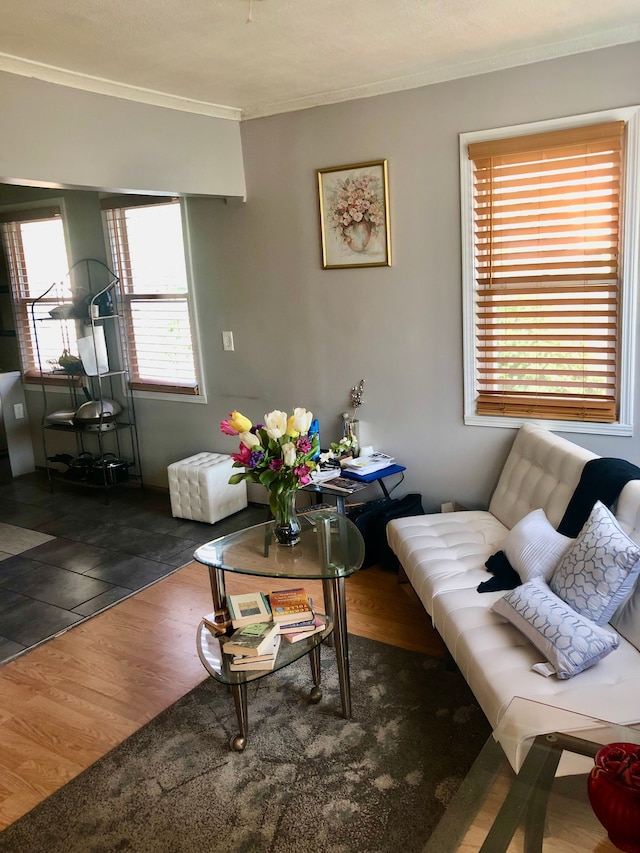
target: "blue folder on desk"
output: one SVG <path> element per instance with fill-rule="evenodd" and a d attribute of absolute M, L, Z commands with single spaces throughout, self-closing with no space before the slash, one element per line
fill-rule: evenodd
<path fill-rule="evenodd" d="M 396 464 L 392 464 L 385 468 L 366 474 L 361 474 L 345 469 L 344 468 L 340 475 L 359 482 L 370 483 L 391 475 L 404 472 L 407 468 Z"/>

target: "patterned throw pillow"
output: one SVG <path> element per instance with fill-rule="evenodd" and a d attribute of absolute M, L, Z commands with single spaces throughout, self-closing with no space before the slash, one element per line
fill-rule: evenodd
<path fill-rule="evenodd" d="M 501 546 L 511 566 L 518 573 L 522 584 L 536 577 L 542 577 L 548 582 L 559 562 L 574 540 L 557 532 L 547 518 L 543 509 L 536 509 L 519 521 L 509 532 Z"/>
<path fill-rule="evenodd" d="M 598 626 L 575 611 L 552 592 L 542 578 L 536 578 L 510 592 L 493 604 L 492 609 L 513 624 L 545 657 L 549 663 L 535 664 L 532 668 L 543 676 L 556 675 L 558 679 L 568 679 L 596 663 L 619 646 L 619 637 L 614 633 Z"/>
<path fill-rule="evenodd" d="M 622 531 L 613 515 L 601 502 L 597 502 L 580 533 L 557 567 L 549 583 L 551 590 L 579 613 L 599 625 L 607 623 L 617 608 L 627 596 L 640 570 L 640 547 Z"/>

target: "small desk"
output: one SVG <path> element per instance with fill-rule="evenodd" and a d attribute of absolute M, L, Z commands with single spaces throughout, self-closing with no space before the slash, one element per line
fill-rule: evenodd
<path fill-rule="evenodd" d="M 214 608 L 223 609 L 225 602 L 225 572 L 301 581 L 318 579 L 322 581 L 327 626 L 325 631 L 279 651 L 275 668 L 279 669 L 310 652 L 314 687 L 319 688 L 319 643 L 330 635 L 334 638 L 343 716 L 348 720 L 351 716 L 351 703 L 346 605 L 344 580 L 361 567 L 364 557 L 364 541 L 357 527 L 345 516 L 335 510 L 314 510 L 300 515 L 301 529 L 300 542 L 292 547 L 280 546 L 273 537 L 273 520 L 226 535 L 200 546 L 194 553 L 194 558 L 208 567 Z M 215 679 L 229 686 L 234 696 L 240 732 L 231 742 L 232 748 L 239 751 L 245 748 L 247 733 L 247 683 L 270 672 L 230 673 L 214 654 L 205 655 L 208 639 L 201 626 L 198 635 L 198 651 L 203 665 Z M 318 694 L 312 690 L 312 701 Z"/>
<path fill-rule="evenodd" d="M 344 469 L 336 469 L 336 477 L 341 476 L 356 482 L 369 484 L 374 482 L 378 483 L 385 497 L 390 497 L 390 491 L 384 482 L 385 478 L 397 474 L 401 474 L 401 480 L 392 487 L 397 487 L 402 481 L 406 467 L 399 465 L 393 464 L 385 468 L 368 474 L 358 474 L 349 472 Z M 335 490 L 321 481 L 317 483 L 311 483 L 303 487 L 302 490 L 316 493 L 318 502 L 322 494 L 336 496 L 336 509 L 344 515 L 346 511 L 345 500 L 352 496 Z"/>

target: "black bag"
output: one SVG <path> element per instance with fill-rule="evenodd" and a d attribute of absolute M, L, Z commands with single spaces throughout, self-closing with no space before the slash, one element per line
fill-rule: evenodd
<path fill-rule="evenodd" d="M 386 535 L 386 524 L 393 519 L 424 514 L 420 494 L 411 493 L 400 499 L 384 498 L 374 500 L 354 508 L 348 512 L 348 516 L 355 524 L 361 532 L 365 543 L 365 555 L 362 568 L 377 564 L 387 571 L 398 571 L 399 565 L 397 558 L 388 545 Z"/>

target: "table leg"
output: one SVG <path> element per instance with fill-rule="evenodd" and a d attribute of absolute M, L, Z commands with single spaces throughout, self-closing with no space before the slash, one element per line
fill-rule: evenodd
<path fill-rule="evenodd" d="M 235 751 L 242 751 L 246 748 L 248 729 L 247 690 L 246 683 L 232 684 L 231 686 L 237 717 L 239 729 L 239 734 L 231 738 L 230 743 L 231 748 Z"/>
<path fill-rule="evenodd" d="M 215 567 L 209 566 L 209 576 L 213 602 L 214 610 L 216 611 L 220 610 L 226 606 L 226 596 L 224 575 L 224 571 Z"/>
<path fill-rule="evenodd" d="M 314 686 L 311 691 L 310 696 L 311 702 L 315 704 L 320 701 L 322 697 L 321 682 L 321 659 L 320 644 L 315 645 L 309 653 L 310 664 Z"/>
<path fill-rule="evenodd" d="M 331 580 L 333 595 L 334 617 L 335 617 L 333 633 L 335 640 L 336 655 L 343 715 L 344 719 L 350 719 L 352 715 L 351 710 L 349 659 L 347 625 L 346 603 L 343 576 Z"/>
<path fill-rule="evenodd" d="M 335 613 L 332 583 L 330 579 L 323 579 L 322 582 L 323 591 L 324 609 L 325 614 L 335 627 Z M 335 646 L 334 636 L 332 632 L 324 641 L 327 647 L 332 648 Z"/>

